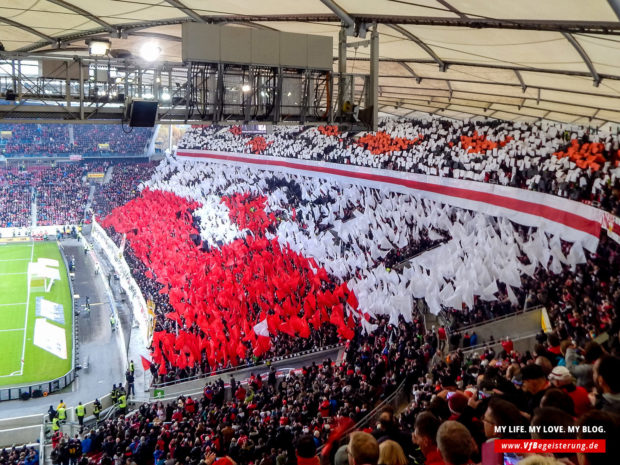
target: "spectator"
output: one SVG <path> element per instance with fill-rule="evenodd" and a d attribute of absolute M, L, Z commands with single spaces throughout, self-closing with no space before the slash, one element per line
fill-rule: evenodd
<path fill-rule="evenodd" d="M 597 408 L 603 410 L 618 414 L 620 414 L 620 358 L 614 356 L 606 355 L 598 359 L 595 363 L 593 374 L 596 385 L 600 390 L 600 396 L 597 402 Z"/>
<path fill-rule="evenodd" d="M 376 439 L 371 435 L 367 433 L 359 431 L 356 431 L 351 434 L 348 447 L 349 449 L 349 465 L 377 465 L 379 457 L 379 446 Z"/>
<path fill-rule="evenodd" d="M 464 465 L 472 463 L 472 458 L 476 451 L 476 445 L 473 438 L 465 426 L 455 421 L 446 421 L 439 427 L 437 435 L 437 442 L 440 453 L 446 465 Z"/>
<path fill-rule="evenodd" d="M 578 422 L 579 429 L 578 438 L 583 440 L 590 439 L 605 439 L 606 453 L 577 453 L 579 465 L 606 465 L 614 463 L 620 463 L 620 442 L 614 439 L 620 437 L 620 417 L 610 412 L 597 410 L 592 410 L 581 417 Z M 586 433 L 586 426 L 588 429 Z"/>
<path fill-rule="evenodd" d="M 401 447 L 397 442 L 391 440 L 387 440 L 379 444 L 379 454 L 378 465 L 408 465 L 408 462 Z"/>
<path fill-rule="evenodd" d="M 320 461 L 316 454 L 316 450 L 317 450 L 314 438 L 311 434 L 305 434 L 300 437 L 297 441 L 296 447 L 296 451 L 297 465 L 320 465 Z"/>
<path fill-rule="evenodd" d="M 587 392 L 583 387 L 575 385 L 574 380 L 569 370 L 564 366 L 558 366 L 554 368 L 549 376 L 549 380 L 552 385 L 567 393 L 573 401 L 575 414 L 580 416 L 587 412 L 592 406 Z"/>
<path fill-rule="evenodd" d="M 540 402 L 550 385 L 546 378 L 544 371 L 539 365 L 533 364 L 528 364 L 521 371 L 521 376 L 523 384 L 522 388 L 527 394 L 527 403 L 526 412 L 532 414 L 535 408 L 540 407 Z"/>
<path fill-rule="evenodd" d="M 418 445 L 424 457 L 426 465 L 444 465 L 445 463 L 441 457 L 436 443 L 437 432 L 442 422 L 430 412 L 422 412 L 417 417 L 415 423 L 415 428 L 412 437 L 413 442 Z"/>
<path fill-rule="evenodd" d="M 594 364 L 599 358 L 603 356 L 603 352 L 601 347 L 598 343 L 591 341 L 586 345 L 582 363 L 578 363 L 578 352 L 574 345 L 568 346 L 566 354 L 566 365 L 570 372 L 577 380 L 577 386 L 581 386 L 589 390 L 594 386 L 593 370 Z"/>

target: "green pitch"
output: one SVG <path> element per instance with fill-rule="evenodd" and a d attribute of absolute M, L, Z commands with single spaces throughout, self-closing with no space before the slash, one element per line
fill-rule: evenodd
<path fill-rule="evenodd" d="M 72 306 L 72 297 L 70 293 L 67 271 L 56 243 L 38 243 L 27 242 L 15 244 L 0 244 L 0 386 L 31 384 L 52 380 L 64 375 L 70 370 L 73 355 Z M 47 320 L 52 324 L 65 329 L 67 358 L 63 359 L 33 344 L 36 315 L 36 299 L 39 295 L 49 301 L 63 305 L 65 325 Z M 53 259 L 59 261 L 60 280 L 54 283 L 49 293 L 38 291 L 29 287 L 27 270 L 30 262 L 36 262 L 38 258 Z"/>

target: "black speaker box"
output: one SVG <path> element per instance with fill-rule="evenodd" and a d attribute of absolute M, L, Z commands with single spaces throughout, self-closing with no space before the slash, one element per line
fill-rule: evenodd
<path fill-rule="evenodd" d="M 157 118 L 158 106 L 158 101 L 154 100 L 132 100 L 128 109 L 129 119 L 129 127 L 153 127 Z"/>

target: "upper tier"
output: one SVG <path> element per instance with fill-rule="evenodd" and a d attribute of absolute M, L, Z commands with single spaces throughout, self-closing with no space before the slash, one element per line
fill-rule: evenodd
<path fill-rule="evenodd" d="M 274 126 L 272 132 L 261 135 L 243 133 L 240 127 L 195 126 L 188 130 L 178 148 L 226 151 L 325 161 L 494 183 L 548 193 L 595 205 L 620 216 L 620 161 L 618 136 L 610 134 L 589 134 L 583 130 L 571 132 L 558 125 L 550 124 L 531 125 L 496 121 L 467 122 L 436 119 L 423 121 L 386 119 L 381 122 L 379 133 L 341 133 L 334 125 L 312 128 L 297 126 Z"/>

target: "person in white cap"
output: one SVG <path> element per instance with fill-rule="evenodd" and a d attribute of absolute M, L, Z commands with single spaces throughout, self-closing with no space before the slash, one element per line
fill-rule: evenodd
<path fill-rule="evenodd" d="M 572 398 L 575 408 L 575 415 L 580 416 L 590 410 L 592 406 L 586 389 L 580 386 L 576 386 L 575 381 L 569 370 L 564 366 L 556 366 L 549 375 L 548 378 L 552 385 L 564 391 Z"/>

